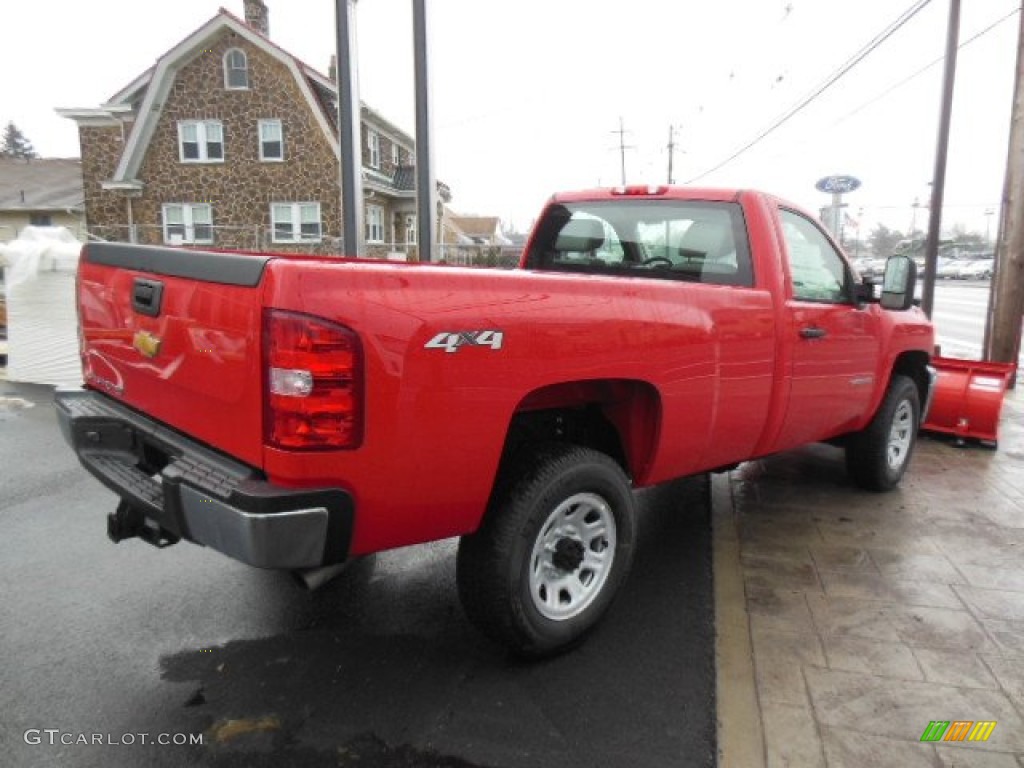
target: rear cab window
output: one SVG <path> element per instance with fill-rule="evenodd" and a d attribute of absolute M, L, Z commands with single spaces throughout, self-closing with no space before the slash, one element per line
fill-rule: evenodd
<path fill-rule="evenodd" d="M 754 277 L 746 228 L 741 208 L 737 203 L 669 200 L 608 200 L 554 204 L 547 209 L 526 259 L 528 269 L 676 280 L 719 285 L 752 286 Z"/>

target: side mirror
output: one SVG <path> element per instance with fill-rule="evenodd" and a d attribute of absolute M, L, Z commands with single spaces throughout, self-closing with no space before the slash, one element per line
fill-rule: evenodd
<path fill-rule="evenodd" d="M 913 305 L 917 276 L 917 265 L 909 256 L 892 256 L 887 261 L 883 279 L 880 303 L 884 309 L 901 311 L 909 309 Z"/>

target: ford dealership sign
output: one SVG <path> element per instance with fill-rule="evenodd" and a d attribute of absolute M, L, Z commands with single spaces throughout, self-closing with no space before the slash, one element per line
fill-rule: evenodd
<path fill-rule="evenodd" d="M 822 192 L 832 194 L 844 194 L 857 190 L 861 185 L 861 181 L 854 177 L 846 175 L 834 175 L 822 178 L 815 185 L 816 189 Z"/>

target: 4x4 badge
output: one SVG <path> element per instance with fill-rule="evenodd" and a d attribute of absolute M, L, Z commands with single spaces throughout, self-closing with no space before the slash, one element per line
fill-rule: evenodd
<path fill-rule="evenodd" d="M 503 343 L 503 332 L 496 330 L 482 330 L 478 331 L 446 332 L 439 333 L 423 346 L 427 349 L 442 349 L 449 353 L 454 353 L 464 346 L 480 346 L 489 347 L 493 350 L 501 350 Z"/>
<path fill-rule="evenodd" d="M 146 331 L 140 330 L 135 333 L 133 339 L 133 347 L 137 350 L 144 356 L 148 358 L 154 358 L 159 352 L 163 340 Z"/>

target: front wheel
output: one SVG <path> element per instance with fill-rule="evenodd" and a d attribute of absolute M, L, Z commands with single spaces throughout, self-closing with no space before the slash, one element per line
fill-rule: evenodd
<path fill-rule="evenodd" d="M 629 481 L 616 463 L 600 452 L 576 446 L 550 443 L 520 456 L 504 467 L 481 529 L 461 539 L 457 559 L 457 580 L 461 600 L 468 616 L 484 633 L 523 656 L 538 657 L 562 651 L 579 641 L 604 615 L 630 568 L 635 544 L 635 505 Z"/>
<path fill-rule="evenodd" d="M 913 380 L 904 375 L 894 375 L 879 410 L 865 429 L 851 437 L 846 448 L 847 468 L 854 481 L 863 488 L 875 491 L 888 491 L 897 486 L 908 466 L 915 444 L 920 420 L 920 400 L 917 387 Z"/>

